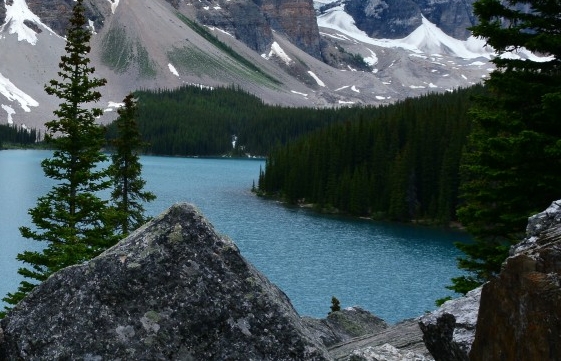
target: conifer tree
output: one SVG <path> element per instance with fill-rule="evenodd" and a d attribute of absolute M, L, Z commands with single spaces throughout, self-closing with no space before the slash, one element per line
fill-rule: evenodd
<path fill-rule="evenodd" d="M 454 285 L 449 288 L 464 293 L 491 278 L 498 273 L 511 244 L 521 240 L 529 216 L 544 209 L 552 201 L 560 197 L 559 185 L 561 181 L 561 124 L 557 112 L 561 103 L 561 21 L 559 17 L 561 6 L 560 1 L 478 0 L 473 6 L 480 23 L 472 28 L 473 34 L 487 39 L 487 43 L 496 49 L 499 55 L 491 61 L 498 67 L 486 82 L 489 94 L 480 98 L 472 111 L 474 121 L 462 167 L 463 183 L 461 190 L 464 203 L 458 210 L 458 218 L 475 237 L 474 244 L 457 245 L 467 255 L 459 260 L 459 267 L 469 271 L 469 275 L 453 279 Z M 525 48 L 537 54 L 550 57 L 545 61 L 530 61 L 503 54 Z"/>
<path fill-rule="evenodd" d="M 29 211 L 34 227 L 19 227 L 23 237 L 46 243 L 43 251 L 23 251 L 16 258 L 29 266 L 18 269 L 18 273 L 25 277 L 16 293 L 10 293 L 4 300 L 10 304 L 15 304 L 35 287 L 36 283 L 43 281 L 59 269 L 91 259 L 116 242 L 109 220 L 107 201 L 100 199 L 97 194 L 110 186 L 106 170 L 99 165 L 108 159 L 101 151 L 105 141 L 103 128 L 95 123 L 95 118 L 102 114 L 102 110 L 97 108 L 88 108 L 88 104 L 99 101 L 101 94 L 95 89 L 104 85 L 107 81 L 92 76 L 94 68 L 89 66 L 89 41 L 92 33 L 87 29 L 82 0 L 78 0 L 74 8 L 67 33 L 66 54 L 61 57 L 58 75 L 60 80 L 51 80 L 45 89 L 48 94 L 57 96 L 61 101 L 58 109 L 53 112 L 57 118 L 46 123 L 47 132 L 45 136 L 47 142 L 54 150 L 51 158 L 44 159 L 41 164 L 45 175 L 57 183 L 46 195 L 39 197 L 36 206 Z"/>
<path fill-rule="evenodd" d="M 115 209 L 115 222 L 123 237 L 147 221 L 144 212 L 143 202 L 153 201 L 156 197 L 153 193 L 143 190 L 145 183 L 141 176 L 142 166 L 140 162 L 138 153 L 145 144 L 142 140 L 135 118 L 137 107 L 133 94 L 129 94 L 124 100 L 124 106 L 118 110 L 119 117 L 115 121 L 117 132 L 117 138 L 112 141 L 116 151 L 112 156 L 112 163 L 110 170 L 113 186 L 111 196 Z"/>

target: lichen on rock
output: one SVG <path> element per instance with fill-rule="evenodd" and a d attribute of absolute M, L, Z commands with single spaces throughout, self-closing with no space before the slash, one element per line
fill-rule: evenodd
<path fill-rule="evenodd" d="M 0 345 L 0 359 L 24 359 L 28 360 L 63 359 L 214 360 L 329 360 L 326 350 L 307 330 L 285 294 L 243 258 L 233 242 L 217 234 L 209 222 L 191 205 L 178 203 L 116 245 L 91 261 L 61 270 L 40 285 L 11 311 L 0 323 L 5 338 Z"/>

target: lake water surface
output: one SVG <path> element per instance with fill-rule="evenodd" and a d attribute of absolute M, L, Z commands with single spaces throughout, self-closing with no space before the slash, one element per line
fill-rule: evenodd
<path fill-rule="evenodd" d="M 147 181 L 146 188 L 157 195 L 157 200 L 145 206 L 149 215 L 157 215 L 174 203 L 187 201 L 196 205 L 220 233 L 227 235 L 237 244 L 243 255 L 287 294 L 300 314 L 324 318 L 329 310 L 332 296 L 336 296 L 344 307 L 359 305 L 391 323 L 407 318 L 415 317 L 435 308 L 433 300 L 452 294 L 443 287 L 450 284 L 450 278 L 460 274 L 456 267 L 456 257 L 461 254 L 452 244 L 456 241 L 467 241 L 470 237 L 460 232 L 407 225 L 320 215 L 307 210 L 287 207 L 280 203 L 255 197 L 250 190 L 265 162 L 257 160 L 243 160 L 144 156 L 142 160 L 144 177 Z M 51 152 L 30 150 L 0 151 L 0 275 L 0 297 L 17 289 L 20 279 L 16 272 L 20 264 L 14 259 L 18 253 L 28 249 L 40 249 L 38 242 L 22 239 L 17 227 L 31 224 L 27 210 L 35 205 L 37 198 L 49 191 L 53 183 L 44 177 L 39 163 Z"/>

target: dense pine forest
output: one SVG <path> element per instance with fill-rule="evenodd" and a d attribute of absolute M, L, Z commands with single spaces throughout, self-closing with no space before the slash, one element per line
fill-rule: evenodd
<path fill-rule="evenodd" d="M 259 179 L 259 192 L 280 197 L 291 203 L 309 203 L 324 211 L 336 211 L 354 215 L 403 221 L 420 220 L 446 224 L 455 219 L 455 210 L 458 203 L 459 171 L 460 159 L 470 128 L 468 110 L 473 96 L 484 91 L 480 85 L 472 88 L 443 94 L 432 94 L 413 99 L 408 99 L 393 105 L 376 108 L 363 108 L 341 123 L 331 125 L 299 139 L 277 147 L 269 156 L 266 166 Z"/>
<path fill-rule="evenodd" d="M 35 143 L 39 140 L 40 136 L 39 132 L 34 129 L 27 129 L 20 126 L 16 126 L 4 124 L 0 126 L 0 150 L 3 145 L 11 144 L 17 146 L 26 146 L 31 145 Z"/>
<path fill-rule="evenodd" d="M 144 139 L 149 144 L 146 149 L 148 153 L 162 155 L 214 156 L 221 155 L 242 156 L 249 155 L 268 156 L 266 166 L 260 177 L 258 188 L 260 193 L 281 198 L 291 203 L 309 203 L 323 211 L 333 211 L 359 216 L 406 221 L 417 220 L 445 224 L 455 220 L 455 211 L 458 204 L 459 170 L 461 154 L 470 130 L 468 111 L 474 96 L 483 92 L 482 85 L 441 94 L 431 94 L 381 107 L 346 107 L 327 109 L 293 108 L 266 105 L 257 97 L 238 89 L 186 86 L 176 90 L 138 91 L 134 94 L 138 102 L 137 122 Z M 116 131 L 111 124 L 107 131 L 110 139 Z"/>
<path fill-rule="evenodd" d="M 285 143 L 331 123 L 340 122 L 353 117 L 362 112 L 361 108 L 322 109 L 304 108 L 294 108 L 266 105 L 258 98 L 242 90 L 231 88 L 218 88 L 212 89 L 195 86 L 186 86 L 179 89 L 135 92 L 135 96 L 138 100 L 138 111 L 137 120 L 140 131 L 149 145 L 146 149 L 148 153 L 160 155 L 214 156 L 221 155 L 243 156 L 247 155 L 266 156 L 275 145 Z M 114 126 L 109 126 L 108 137 L 113 137 L 115 133 Z"/>

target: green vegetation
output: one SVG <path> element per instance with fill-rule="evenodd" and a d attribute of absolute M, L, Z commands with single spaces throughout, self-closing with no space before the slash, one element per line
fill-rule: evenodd
<path fill-rule="evenodd" d="M 334 312 L 340 311 L 341 309 L 340 305 L 340 301 L 334 296 L 332 296 L 330 309 L 331 311 L 327 314 L 330 314 Z"/>
<path fill-rule="evenodd" d="M 458 246 L 467 255 L 459 260 L 459 267 L 470 272 L 467 276 L 455 278 L 450 288 L 458 292 L 465 293 L 493 277 L 498 273 L 511 245 L 523 237 L 528 217 L 546 208 L 552 201 L 560 198 L 559 185 L 561 181 L 561 124 L 559 120 L 559 107 L 561 103 L 561 51 L 559 46 L 561 38 L 559 17 L 561 6 L 560 2 L 479 0 L 473 6 L 480 23 L 472 28 L 474 35 L 482 37 L 501 54 L 524 47 L 534 53 L 551 56 L 549 61 L 537 62 L 506 57 L 496 57 L 491 61 L 498 67 L 486 82 L 489 92 L 479 98 L 472 110 L 473 131 L 470 135 L 462 167 L 463 182 L 461 191 L 463 202 L 457 213 L 460 221 L 475 238 L 476 243 Z"/>
<path fill-rule="evenodd" d="M 233 49 L 221 41 L 216 37 L 210 33 L 202 26 L 192 21 L 182 14 L 180 13 L 176 13 L 179 19 L 183 22 L 199 35 L 208 41 L 234 61 L 231 65 L 227 66 L 227 70 L 235 66 L 238 71 L 244 68 L 246 69 L 246 75 L 253 79 L 259 80 L 264 85 L 272 86 L 280 84 L 279 81 L 268 74 L 264 72 L 253 63 L 233 50 Z M 214 58 L 213 62 L 217 62 L 219 60 Z"/>
<path fill-rule="evenodd" d="M 145 47 L 144 48 L 138 40 L 136 44 L 136 49 L 137 55 L 135 59 L 138 65 L 139 72 L 140 78 L 152 78 L 156 77 L 157 73 L 154 63 L 150 57 L 148 52 Z"/>
<path fill-rule="evenodd" d="M 290 203 L 311 203 L 319 210 L 341 212 L 353 215 L 402 221 L 422 220 L 436 223 L 447 224 L 455 219 L 455 210 L 458 203 L 459 165 L 462 151 L 470 126 L 467 111 L 471 103 L 470 97 L 483 91 L 482 87 L 477 86 L 470 89 L 443 94 L 432 94 L 413 99 L 405 100 L 393 105 L 377 108 L 356 108 L 354 113 L 347 112 L 344 123 L 338 123 L 321 129 L 310 135 L 278 147 L 270 153 L 264 172 L 260 175 L 258 187 L 261 193 L 279 197 Z"/>
<path fill-rule="evenodd" d="M 21 126 L 17 126 L 4 124 L 0 126 L 0 150 L 4 146 L 8 146 L 27 147 L 32 146 L 39 141 L 41 136 L 40 132 L 35 129 L 28 129 Z"/>
<path fill-rule="evenodd" d="M 82 0 L 78 0 L 74 8 L 67 33 L 66 54 L 61 57 L 59 76 L 61 80 L 51 80 L 45 88 L 47 93 L 55 96 L 62 100 L 58 110 L 53 111 L 57 118 L 46 123 L 47 132 L 45 139 L 54 149 L 52 158 L 43 160 L 42 165 L 45 175 L 57 182 L 47 194 L 39 198 L 35 207 L 29 210 L 34 227 L 20 227 L 22 237 L 45 243 L 43 251 L 25 251 L 16 257 L 28 266 L 19 269 L 18 273 L 25 277 L 15 293 L 10 293 L 3 299 L 9 304 L 14 305 L 35 287 L 36 282 L 42 282 L 59 269 L 91 259 L 115 243 L 117 239 L 114 234 L 107 203 L 96 195 L 110 186 L 106 171 L 98 166 L 108 158 L 100 151 L 105 143 L 103 127 L 95 124 L 95 118 L 103 114 L 100 108 L 90 108 L 86 105 L 98 101 L 102 95 L 96 89 L 104 85 L 106 80 L 92 77 L 94 70 L 89 64 L 89 41 L 92 33 L 87 29 Z"/>
<path fill-rule="evenodd" d="M 117 138 L 112 141 L 115 151 L 112 157 L 112 163 L 109 169 L 113 186 L 111 194 L 111 199 L 114 205 L 114 221 L 122 236 L 125 236 L 148 220 L 145 216 L 143 203 L 151 201 L 156 198 L 154 194 L 143 190 L 145 183 L 141 176 L 141 166 L 138 152 L 146 145 L 142 141 L 135 119 L 137 108 L 133 95 L 129 94 L 124 100 L 124 106 L 118 110 L 119 117 L 114 121 L 117 129 Z"/>
<path fill-rule="evenodd" d="M 113 27 L 105 36 L 102 40 L 102 45 L 101 58 L 103 63 L 118 73 L 124 73 L 131 64 L 133 57 L 133 43 L 127 36 L 125 29 Z"/>
<path fill-rule="evenodd" d="M 136 65 L 141 78 L 154 78 L 157 74 L 154 62 L 151 60 L 147 50 L 139 40 L 135 41 L 127 37 L 127 31 L 123 28 L 112 28 L 104 37 L 102 40 L 101 58 L 103 63 L 118 73 L 125 73 L 131 66 Z"/>
<path fill-rule="evenodd" d="M 321 110 L 306 108 L 290 108 L 265 105 L 260 99 L 241 90 L 232 88 L 221 88 L 211 89 L 194 86 L 186 86 L 176 90 L 140 91 L 135 93 L 138 103 L 137 123 L 145 141 L 151 143 L 145 150 L 151 154 L 170 155 L 187 155 L 210 156 L 223 155 L 242 156 L 246 154 L 257 155 L 266 155 L 274 145 L 292 141 L 302 135 L 334 122 L 340 122 L 363 110 L 357 108 L 325 109 Z M 115 125 L 109 125 L 108 134 L 110 138 L 115 136 Z M 232 144 L 234 136 L 238 138 L 234 148 Z"/>

